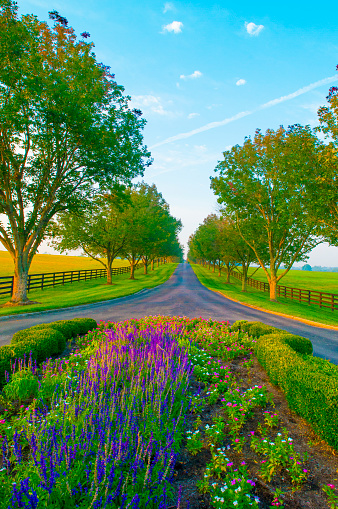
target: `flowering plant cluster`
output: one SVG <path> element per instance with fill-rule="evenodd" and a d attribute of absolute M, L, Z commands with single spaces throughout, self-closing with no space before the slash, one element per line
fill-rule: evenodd
<path fill-rule="evenodd" d="M 62 507 L 73 508 L 151 508 L 166 507 L 173 492 L 171 481 L 176 457 L 182 441 L 185 418 L 192 401 L 187 387 L 193 370 L 188 357 L 189 342 L 187 343 L 184 332 L 188 320 L 149 317 L 142 320 L 117 323 L 106 328 L 103 324 L 80 340 L 78 350 L 69 357 L 45 362 L 37 372 L 28 371 L 38 385 L 36 398 L 20 413 L 8 418 L 5 412 L 1 421 L 3 466 L 0 476 L 4 508 L 13 509 L 22 507 L 58 509 Z M 8 385 L 23 376 L 27 366 L 13 373 Z"/>
<path fill-rule="evenodd" d="M 267 438 L 260 438 L 256 436 L 253 437 L 251 443 L 251 448 L 256 452 L 264 455 L 266 459 L 262 460 L 262 464 L 260 472 L 262 478 L 270 481 L 274 474 L 283 467 L 288 471 L 293 483 L 298 486 L 306 479 L 308 470 L 302 467 L 302 457 L 294 449 L 292 438 L 288 436 L 287 432 L 284 427 L 282 436 L 281 432 L 277 434 L 275 441 L 271 441 Z M 307 455 L 304 453 L 304 459 L 307 460 Z"/>

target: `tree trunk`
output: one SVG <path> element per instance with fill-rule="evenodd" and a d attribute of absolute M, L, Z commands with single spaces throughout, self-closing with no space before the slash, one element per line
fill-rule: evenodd
<path fill-rule="evenodd" d="M 277 284 L 276 279 L 277 279 L 275 275 L 273 276 L 271 275 L 269 283 L 270 291 L 270 301 L 277 302 L 278 302 L 276 297 L 277 289 Z"/>
<path fill-rule="evenodd" d="M 247 276 L 248 268 L 245 263 L 242 263 L 243 278 L 242 279 L 242 292 L 246 292 L 247 290 Z"/>
<path fill-rule="evenodd" d="M 159 267 L 159 258 L 157 258 L 157 267 Z"/>
<path fill-rule="evenodd" d="M 107 272 L 107 285 L 111 285 L 112 283 L 112 271 L 111 267 L 108 266 L 106 270 Z"/>
<path fill-rule="evenodd" d="M 230 283 L 230 264 L 226 264 L 227 272 L 227 278 L 226 283 Z"/>
<path fill-rule="evenodd" d="M 14 270 L 13 291 L 11 299 L 5 304 L 6 306 L 21 305 L 26 305 L 31 304 L 37 302 L 30 301 L 27 296 L 27 288 L 28 274 L 30 266 L 28 262 L 26 253 L 18 255 L 14 261 Z"/>
<path fill-rule="evenodd" d="M 215 272 L 215 268 L 216 262 L 213 262 L 213 274 Z"/>
<path fill-rule="evenodd" d="M 132 257 L 131 261 L 130 259 L 130 276 L 129 280 L 130 279 L 134 280 L 135 279 L 134 275 L 135 265 L 135 257 Z"/>
<path fill-rule="evenodd" d="M 144 266 L 144 274 L 147 275 L 148 271 L 147 273 L 148 260 L 147 258 L 143 258 Z"/>
<path fill-rule="evenodd" d="M 221 263 L 219 260 L 218 269 L 218 276 L 221 277 Z"/>
<path fill-rule="evenodd" d="M 154 268 L 154 261 L 152 258 L 151 263 L 151 269 L 153 272 Z"/>

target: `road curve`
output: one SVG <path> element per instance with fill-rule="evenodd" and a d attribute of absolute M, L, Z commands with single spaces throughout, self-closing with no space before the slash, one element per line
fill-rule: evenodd
<path fill-rule="evenodd" d="M 28 314 L 24 316 L 9 317 L 0 321 L 0 345 L 9 344 L 12 336 L 16 331 L 41 323 L 48 323 L 52 321 L 77 317 L 92 317 L 98 322 L 102 320 L 120 321 L 132 318 L 141 318 L 145 316 L 155 315 L 197 317 L 210 318 L 214 320 L 225 320 L 231 323 L 240 319 L 246 319 L 250 321 L 258 320 L 310 339 L 313 345 L 314 355 L 325 358 L 338 365 L 338 331 L 308 325 L 294 320 L 257 310 L 243 305 L 228 299 L 219 294 L 209 290 L 200 283 L 189 264 L 181 263 L 177 268 L 172 276 L 163 284 L 155 288 L 141 291 L 133 295 L 108 301 L 45 312 Z"/>

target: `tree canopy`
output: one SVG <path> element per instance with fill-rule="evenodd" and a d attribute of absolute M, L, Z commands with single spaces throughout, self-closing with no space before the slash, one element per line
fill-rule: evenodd
<path fill-rule="evenodd" d="M 31 261 L 47 231 L 50 221 L 56 213 L 68 210 L 84 211 L 90 199 L 101 189 L 117 182 L 129 183 L 132 178 L 143 174 L 144 168 L 151 163 L 150 153 L 143 144 L 142 130 L 145 124 L 140 111 L 129 109 L 129 97 L 124 95 L 124 88 L 118 85 L 108 67 L 97 61 L 93 50 L 94 44 L 87 41 L 90 34 L 83 32 L 79 41 L 67 20 L 54 11 L 49 14 L 54 23 L 52 28 L 32 15 L 18 16 L 16 3 L 10 0 L 0 0 L 0 11 L 0 213 L 5 215 L 5 221 L 0 222 L 0 241 L 12 256 L 14 263 L 14 287 L 11 304 L 27 304 L 26 287 L 27 275 Z"/>
<path fill-rule="evenodd" d="M 308 252 L 319 243 L 316 219 L 310 213 L 310 199 L 306 189 L 315 179 L 316 173 L 319 169 L 321 144 L 309 126 L 293 125 L 286 130 L 282 126 L 275 131 L 268 129 L 264 135 L 258 129 L 253 139 L 247 137 L 242 146 L 237 145 L 224 152 L 224 160 L 219 162 L 215 170 L 220 175 L 211 178 L 211 186 L 226 213 L 235 215 L 239 231 L 243 239 L 255 254 L 256 258 L 266 275 L 270 286 L 270 300 L 276 300 L 276 284 L 290 269 L 295 261 L 306 260 Z M 277 271 L 283 262 L 285 269 L 277 276 Z M 264 236 L 265 251 L 262 247 L 262 232 Z M 268 253 L 268 260 L 263 258 L 263 252 Z M 250 226 L 244 229 L 242 225 L 246 223 Z"/>

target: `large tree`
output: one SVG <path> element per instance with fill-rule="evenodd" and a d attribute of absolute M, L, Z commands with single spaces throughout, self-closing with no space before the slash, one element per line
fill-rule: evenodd
<path fill-rule="evenodd" d="M 306 191 L 308 183 L 313 181 L 320 164 L 319 153 L 322 145 L 309 126 L 304 127 L 296 125 L 285 130 L 282 126 L 275 131 L 269 130 L 264 134 L 257 130 L 253 139 L 246 138 L 243 146 L 236 145 L 224 153 L 224 160 L 219 162 L 215 170 L 220 175 L 211 179 L 211 186 L 226 212 L 234 214 L 238 220 L 239 231 L 243 239 L 254 252 L 259 263 L 266 275 L 270 288 L 270 299 L 275 302 L 277 283 L 290 269 L 295 261 L 307 260 L 307 253 L 322 240 L 315 236 L 316 221 L 309 213 L 309 199 Z M 265 239 L 265 249 L 268 254 L 268 264 L 261 256 L 261 240 L 263 231 Z M 245 230 L 240 226 L 243 221 L 250 223 L 250 227 Z M 283 262 L 285 268 L 279 275 L 277 271 Z"/>
<path fill-rule="evenodd" d="M 88 200 L 101 186 L 111 186 L 117 181 L 130 182 L 131 178 L 143 174 L 143 168 L 151 163 L 150 155 L 143 143 L 141 132 L 145 121 L 141 119 L 139 110 L 130 110 L 128 105 L 129 97 L 123 95 L 124 88 L 117 85 L 108 67 L 96 61 L 92 43 L 86 42 L 89 34 L 84 32 L 78 41 L 73 29 L 69 27 L 67 20 L 54 11 L 49 16 L 55 21 L 52 28 L 32 15 L 18 16 L 16 4 L 10 0 L 0 0 L 0 213 L 4 218 L 0 224 L 0 241 L 12 256 L 14 264 L 14 281 L 13 294 L 9 304 L 13 305 L 30 303 L 26 294 L 27 276 L 32 259 L 45 236 L 51 219 L 58 213 L 67 210 L 85 210 Z"/>
<path fill-rule="evenodd" d="M 326 241 L 333 245 L 338 245 L 338 87 L 331 87 L 327 97 L 328 105 L 320 107 L 318 111 L 319 126 L 315 130 L 325 136 L 326 143 L 322 146 L 321 155 L 321 166 L 314 182 L 310 189 L 311 197 L 313 206 L 312 211 L 314 218 L 315 216 L 321 231 Z"/>

